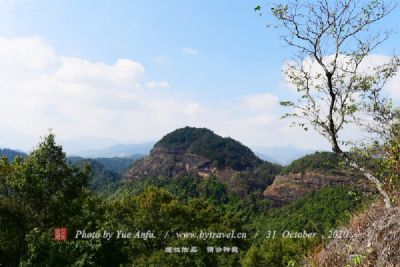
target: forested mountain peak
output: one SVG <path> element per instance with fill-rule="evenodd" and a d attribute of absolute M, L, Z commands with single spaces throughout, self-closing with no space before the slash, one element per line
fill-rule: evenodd
<path fill-rule="evenodd" d="M 274 175 L 281 170 L 279 166 L 268 162 L 264 162 L 255 155 L 250 149 L 239 142 L 229 137 L 221 137 L 210 130 L 205 128 L 184 127 L 167 134 L 159 141 L 154 146 L 149 156 L 137 161 L 133 165 L 125 174 L 125 179 L 138 179 L 146 177 L 154 177 L 162 179 L 166 178 L 183 177 L 204 177 L 214 176 L 221 182 L 227 184 L 229 189 L 243 196 L 251 191 L 258 190 L 264 190 L 265 187 L 272 182 Z"/>
<path fill-rule="evenodd" d="M 242 170 L 250 167 L 254 167 L 261 163 L 261 161 L 250 149 L 239 142 L 229 137 L 221 137 L 210 130 L 205 128 L 187 127 L 189 126 L 176 130 L 166 135 L 159 141 L 155 145 L 153 151 L 161 148 L 178 153 L 185 153 L 194 154 L 205 158 L 211 161 L 215 165 L 220 168 L 230 167 L 235 170 Z"/>

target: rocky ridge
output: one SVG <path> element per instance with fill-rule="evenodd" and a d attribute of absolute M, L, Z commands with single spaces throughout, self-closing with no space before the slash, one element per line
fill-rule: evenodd
<path fill-rule="evenodd" d="M 312 191 L 319 189 L 326 186 L 345 185 L 351 186 L 365 192 L 375 192 L 376 190 L 373 184 L 362 178 L 355 178 L 351 176 L 342 174 L 335 174 L 317 171 L 306 171 L 302 173 L 290 173 L 276 176 L 274 182 L 269 186 L 266 189 L 263 193 L 264 197 L 284 204 L 301 198 L 303 197 Z"/>
<path fill-rule="evenodd" d="M 211 174 L 216 168 L 210 161 L 204 157 L 194 154 L 181 151 L 172 150 L 161 147 L 154 147 L 149 156 L 139 160 L 135 163 L 133 167 L 126 172 L 125 178 L 130 179 L 137 179 L 143 177 L 171 178 L 172 177 L 186 175 L 196 175 L 205 176 Z"/>
<path fill-rule="evenodd" d="M 344 235 L 334 239 L 324 247 L 314 253 L 309 259 L 308 266 L 318 266 L 322 267 L 339 266 L 353 266 L 376 267 L 400 267 L 400 208 L 397 206 L 390 211 L 386 210 L 382 202 L 372 204 L 364 213 L 353 217 L 348 227 L 339 229 Z"/>
<path fill-rule="evenodd" d="M 250 149 L 239 142 L 230 138 L 225 138 L 217 135 L 208 129 L 202 128 L 185 127 L 174 131 L 168 134 L 155 144 L 149 156 L 137 161 L 123 176 L 127 179 L 136 179 L 144 177 L 170 178 L 178 176 L 196 176 L 205 177 L 214 175 L 222 181 L 226 181 L 236 173 L 242 171 L 256 169 L 262 162 Z"/>

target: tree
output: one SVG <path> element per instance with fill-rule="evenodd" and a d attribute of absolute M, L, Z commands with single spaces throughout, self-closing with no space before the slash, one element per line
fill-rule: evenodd
<path fill-rule="evenodd" d="M 24 233 L 26 228 L 25 224 L 25 214 L 14 195 L 14 194 L 11 184 L 14 172 L 21 166 L 21 162 L 18 158 L 11 164 L 5 156 L 0 159 L 0 265 L 9 266 L 17 266 L 20 257 L 24 249 Z"/>
<path fill-rule="evenodd" d="M 87 187 L 89 178 L 88 173 L 69 166 L 61 146 L 56 145 L 54 134 L 49 134 L 29 156 L 22 161 L 19 157 L 10 164 L 6 158 L 0 159 L 0 265 L 11 266 L 17 266 L 23 258 L 30 258 L 29 251 L 30 244 L 28 237 L 39 230 L 38 237 L 48 232 L 50 241 L 53 228 L 59 226 L 70 226 L 73 220 L 80 216 L 82 211 L 82 203 L 87 196 L 85 187 Z"/>
<path fill-rule="evenodd" d="M 367 169 L 372 170 L 374 174 L 381 180 L 384 181 L 385 188 L 392 193 L 392 198 L 398 201 L 398 187 L 400 183 L 400 109 L 396 108 L 386 108 L 384 114 L 378 113 L 375 119 L 381 123 L 370 126 L 367 130 L 375 135 L 375 138 L 364 143 L 357 147 L 353 148 L 352 153 L 357 158 L 357 162 L 361 162 Z"/>
<path fill-rule="evenodd" d="M 224 239 L 181 238 L 177 237 L 176 233 L 201 232 L 223 232 L 227 233 L 234 229 L 239 232 L 243 231 L 242 224 L 239 220 L 225 213 L 202 198 L 195 198 L 185 201 L 180 200 L 175 196 L 163 188 L 157 188 L 153 186 L 149 186 L 138 196 L 130 194 L 119 196 L 109 202 L 107 210 L 107 220 L 111 229 L 122 229 L 127 232 L 137 233 L 138 230 L 143 231 L 151 230 L 154 234 L 154 238 L 145 239 L 141 238 L 133 238 L 127 241 L 127 254 L 131 258 L 133 266 L 239 266 L 239 255 L 234 253 L 229 254 L 207 253 L 207 246 L 221 247 L 226 246 L 236 246 L 241 249 L 245 249 L 246 239 L 234 239 L 230 240 Z M 180 253 L 168 253 L 164 250 L 169 247 L 193 247 L 198 247 L 198 252 L 194 254 Z"/>
<path fill-rule="evenodd" d="M 272 15 L 276 20 L 276 26 L 282 30 L 282 38 L 285 43 L 297 51 L 294 60 L 289 62 L 284 68 L 284 73 L 289 83 L 295 86 L 300 96 L 296 102 L 288 101 L 280 103 L 294 109 L 283 117 L 294 118 L 294 125 L 298 125 L 306 130 L 310 126 L 323 136 L 331 143 L 332 151 L 340 155 L 353 167 L 362 172 L 364 176 L 375 183 L 379 191 L 383 195 L 387 209 L 391 206 L 390 199 L 379 180 L 366 170 L 359 166 L 341 147 L 346 143 L 342 139 L 342 132 L 348 125 L 362 126 L 366 117 L 386 106 L 389 100 L 382 96 L 382 90 L 387 80 L 396 75 L 399 64 L 399 58 L 393 57 L 383 63 L 372 66 L 367 66 L 366 61 L 376 47 L 389 38 L 392 32 L 379 30 L 374 31 L 373 26 L 388 15 L 396 6 L 395 2 L 387 1 L 338 0 L 332 1 L 325 0 L 307 1 L 294 0 L 277 2 L 271 8 Z M 265 8 L 258 6 L 255 11 L 261 11 Z"/>

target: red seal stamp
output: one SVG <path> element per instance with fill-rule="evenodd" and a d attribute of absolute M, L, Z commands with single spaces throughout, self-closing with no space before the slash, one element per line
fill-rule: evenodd
<path fill-rule="evenodd" d="M 58 227 L 60 228 L 55 228 L 54 231 L 54 240 L 61 241 L 66 241 L 68 237 L 68 233 L 67 228 L 63 227 Z"/>

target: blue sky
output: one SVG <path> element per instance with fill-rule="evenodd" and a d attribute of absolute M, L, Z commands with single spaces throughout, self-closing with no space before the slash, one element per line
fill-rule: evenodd
<path fill-rule="evenodd" d="M 266 19 L 255 14 L 253 9 L 258 1 L 216 1 L 212 3 L 205 1 L 176 1 L 27 1 L 16 1 L 14 17 L 9 30 L 11 36 L 25 36 L 38 35 L 62 55 L 82 57 L 95 62 L 99 61 L 111 64 L 119 58 L 129 58 L 142 63 L 153 79 L 168 79 L 176 90 L 194 90 L 201 96 L 222 96 L 228 93 L 236 96 L 251 92 L 264 92 L 267 87 L 277 93 L 281 90 L 276 85 L 280 78 L 280 67 L 285 57 L 285 52 L 277 35 L 266 29 Z M 198 56 L 192 56 L 182 53 L 184 47 L 198 50 Z"/>
<path fill-rule="evenodd" d="M 0 36 L 5 56 L 0 54 L 0 60 L 15 67 L 8 67 L 6 83 L 9 89 L 0 89 L 3 99 L 16 97 L 8 105 L 6 110 L 16 109 L 19 113 L 0 120 L 2 147 L 17 147 L 28 150 L 48 128 L 53 128 L 60 139 L 65 140 L 87 136 L 112 139 L 118 142 L 142 142 L 156 140 L 169 131 L 185 125 L 208 127 L 225 136 L 230 136 L 250 145 L 275 146 L 290 144 L 308 148 L 327 148 L 327 143 L 315 133 L 304 133 L 297 129 L 287 128 L 288 122 L 278 121 L 283 112 L 276 102 L 294 97 L 294 93 L 282 84 L 281 67 L 294 51 L 283 46 L 278 31 L 266 28 L 267 16 L 258 16 L 253 9 L 261 1 L 185 1 L 181 0 L 157 1 L 90 1 L 0 0 Z M 399 49 L 399 35 L 397 34 L 374 53 L 387 56 Z M 400 14 L 398 9 L 378 27 L 396 28 L 396 19 Z"/>

